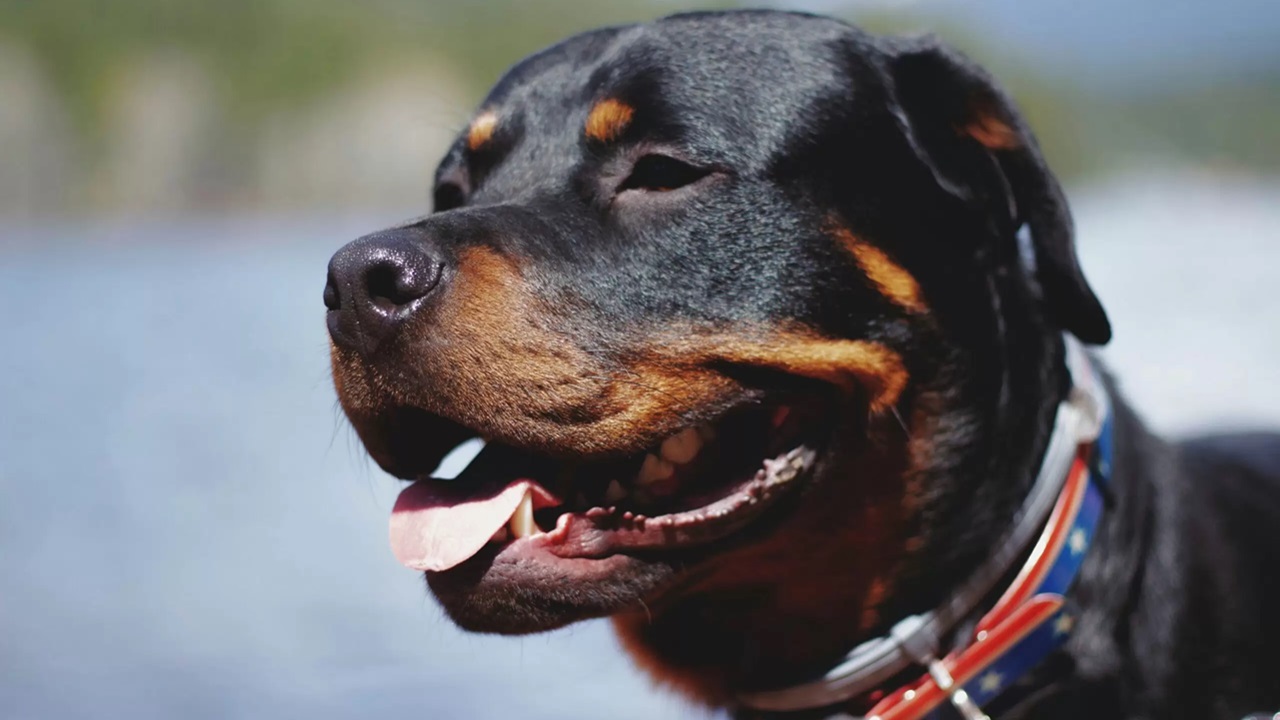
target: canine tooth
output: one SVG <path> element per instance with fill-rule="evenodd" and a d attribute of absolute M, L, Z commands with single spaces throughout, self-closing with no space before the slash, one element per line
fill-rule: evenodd
<path fill-rule="evenodd" d="M 637 475 L 636 481 L 638 485 L 645 486 L 670 477 L 674 474 L 674 465 L 650 453 L 647 454 Z"/>
<path fill-rule="evenodd" d="M 538 530 L 533 517 L 533 502 L 531 490 L 526 491 L 509 522 L 509 527 L 513 537 L 522 538 L 534 535 Z"/>
<path fill-rule="evenodd" d="M 682 464 L 687 463 L 696 457 L 702 445 L 702 439 L 695 428 L 689 427 L 667 438 L 660 447 L 660 454 L 663 459 L 675 464 Z"/>
<path fill-rule="evenodd" d="M 621 485 L 618 480 L 614 479 L 609 482 L 605 491 L 604 498 L 605 503 L 616 504 L 627 496 L 627 492 Z"/>

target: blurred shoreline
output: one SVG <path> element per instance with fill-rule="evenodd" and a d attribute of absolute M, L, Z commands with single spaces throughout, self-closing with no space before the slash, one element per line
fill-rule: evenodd
<path fill-rule="evenodd" d="M 431 170 L 458 129 L 466 124 L 468 103 L 460 79 L 441 66 L 413 65 L 386 69 L 341 84 L 319 97 L 239 125 L 226 118 L 212 91 L 212 79 L 197 66 L 178 59 L 145 60 L 123 74 L 92 142 L 75 131 L 64 107 L 27 61 L 5 62 L 14 50 L 0 47 L 0 94 L 7 102 L 0 114 L 0 140 L 13 151 L 0 169 L 0 216 L 34 219 L 71 215 L 104 217 L 227 212 L 284 212 L 327 207 L 391 207 L 428 197 Z"/>

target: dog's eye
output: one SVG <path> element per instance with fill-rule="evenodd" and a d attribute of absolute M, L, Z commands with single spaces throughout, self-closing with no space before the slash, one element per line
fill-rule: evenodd
<path fill-rule="evenodd" d="M 667 155 L 647 154 L 637 160 L 630 174 L 618 187 L 618 192 L 634 189 L 658 192 L 664 192 L 677 189 L 690 184 L 710 174 L 710 170 L 694 166 Z"/>
<path fill-rule="evenodd" d="M 434 189 L 433 196 L 433 208 L 435 212 L 441 212 L 462 206 L 465 202 L 465 193 L 459 184 L 451 182 L 443 182 Z"/>

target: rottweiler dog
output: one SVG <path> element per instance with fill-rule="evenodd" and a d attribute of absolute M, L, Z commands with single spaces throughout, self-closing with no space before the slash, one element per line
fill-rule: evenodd
<path fill-rule="evenodd" d="M 1021 113 L 985 70 L 932 38 L 879 38 L 837 20 L 776 10 L 685 14 L 581 34 L 521 61 L 499 81 L 437 168 L 431 215 L 351 242 L 332 257 L 325 294 L 334 380 L 342 408 L 377 464 L 407 481 L 390 521 L 393 552 L 420 572 L 450 617 L 465 630 L 521 635 L 608 615 L 630 654 L 660 682 L 739 717 L 1235 718 L 1280 706 L 1280 435 L 1230 435 L 1172 444 L 1149 433 L 1082 345 L 1106 344 L 1112 329 L 1076 258 L 1069 208 Z M 447 452 L 474 438 L 485 447 L 454 480 L 431 479 Z M 1084 398 L 1093 421 L 1066 428 L 1063 407 Z M 1065 435 L 1068 463 L 1051 460 L 1057 435 Z"/>

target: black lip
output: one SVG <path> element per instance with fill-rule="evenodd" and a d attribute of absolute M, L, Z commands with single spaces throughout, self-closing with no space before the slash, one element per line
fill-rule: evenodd
<path fill-rule="evenodd" d="M 380 466 L 390 474 L 402 480 L 416 480 L 433 472 L 448 453 L 460 444 L 475 437 L 476 433 L 464 425 L 414 407 L 400 406 L 381 413 L 365 422 L 355 424 L 362 440 Z"/>

